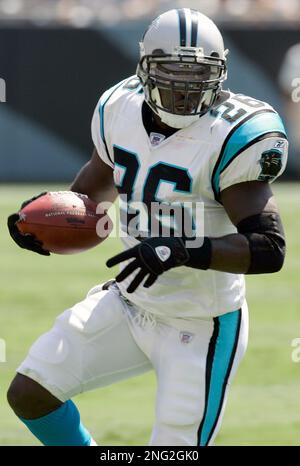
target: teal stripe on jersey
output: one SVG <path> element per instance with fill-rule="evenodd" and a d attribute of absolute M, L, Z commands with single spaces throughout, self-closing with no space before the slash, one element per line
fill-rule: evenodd
<path fill-rule="evenodd" d="M 228 166 L 238 153 L 242 153 L 244 148 L 255 139 L 268 133 L 278 132 L 287 135 L 282 121 L 278 114 L 272 111 L 266 112 L 267 111 L 255 114 L 246 121 L 232 130 L 232 132 L 229 137 L 225 142 L 213 174 L 212 181 L 213 191 L 218 195 L 220 191 L 220 175 L 225 166 Z"/>
<path fill-rule="evenodd" d="M 123 84 L 128 80 L 128 78 L 120 82 L 113 87 L 106 91 L 100 99 L 100 105 L 99 109 L 100 119 L 100 132 L 101 138 L 105 146 L 107 153 L 108 157 L 110 158 L 106 143 L 104 128 L 104 110 L 105 106 L 115 91 Z"/>
<path fill-rule="evenodd" d="M 209 391 L 205 413 L 205 418 L 202 424 L 200 436 L 200 446 L 204 446 L 208 444 L 218 421 L 224 398 L 225 390 L 232 366 L 233 361 L 235 354 L 239 333 L 241 317 L 241 309 L 218 317 L 219 327 L 219 333 L 216 341 L 215 350 L 212 366 L 209 387 Z"/>

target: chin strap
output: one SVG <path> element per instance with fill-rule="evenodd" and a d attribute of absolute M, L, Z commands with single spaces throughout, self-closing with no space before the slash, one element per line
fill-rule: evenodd
<path fill-rule="evenodd" d="M 183 116 L 171 114 L 167 112 L 161 111 L 163 110 L 158 110 L 158 115 L 160 118 L 162 122 L 171 127 L 177 129 L 182 129 L 187 127 L 199 120 L 200 115 L 193 115 L 189 116 L 185 115 Z"/>

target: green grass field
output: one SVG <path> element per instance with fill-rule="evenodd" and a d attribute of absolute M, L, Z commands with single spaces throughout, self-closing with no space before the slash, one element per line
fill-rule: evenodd
<path fill-rule="evenodd" d="M 300 234 L 300 184 L 277 184 L 275 191 L 286 229 L 288 244 L 288 254 L 284 270 L 278 274 L 248 277 L 248 301 L 250 313 L 250 335 L 248 351 L 232 386 L 222 428 L 217 440 L 216 445 L 300 445 L 300 412 L 299 408 L 300 380 L 300 363 L 293 363 L 291 357 L 291 341 L 300 335 L 300 284 L 299 280 Z M 6 401 L 6 391 L 18 365 L 25 356 L 30 345 L 39 335 L 50 328 L 55 317 L 67 307 L 84 297 L 87 290 L 97 283 L 111 277 L 111 272 L 105 266 L 105 260 L 120 248 L 117 240 L 107 240 L 99 248 L 78 256 L 60 256 L 42 257 L 17 248 L 10 238 L 6 229 L 6 216 L 17 209 L 21 201 L 46 188 L 56 190 L 54 186 L 31 186 L 1 185 L 0 190 L 0 241 L 1 263 L 0 286 L 0 337 L 7 342 L 7 363 L 0 363 L 0 445 L 38 445 L 38 443 L 11 411 Z M 155 378 L 153 374 L 149 374 L 99 390 L 78 396 L 75 400 L 80 409 L 83 421 L 100 445 L 147 445 L 154 416 Z"/>

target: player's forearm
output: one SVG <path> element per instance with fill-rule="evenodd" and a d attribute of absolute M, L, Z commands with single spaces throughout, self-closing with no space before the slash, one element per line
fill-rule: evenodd
<path fill-rule="evenodd" d="M 116 190 L 112 187 L 104 187 L 101 189 L 89 189 L 84 185 L 81 184 L 77 182 L 74 182 L 70 187 L 71 191 L 83 194 L 85 194 L 92 200 L 97 203 L 104 202 L 109 202 L 113 203 L 115 200 L 117 196 L 117 194 Z"/>
<path fill-rule="evenodd" d="M 246 237 L 240 234 L 233 234 L 218 238 L 211 238 L 211 244 L 212 248 L 211 255 L 211 262 L 210 269 L 226 272 L 235 273 L 245 273 L 249 270 L 251 258 L 250 253 L 249 244 Z"/>
<path fill-rule="evenodd" d="M 82 194 L 86 194 L 89 198 L 98 203 L 101 202 L 112 202 L 116 199 L 117 193 L 116 189 L 113 183 L 112 178 L 107 180 L 101 179 L 100 181 L 95 175 L 91 169 L 90 163 L 89 162 L 81 168 L 71 185 L 70 188 L 71 191 L 80 193 Z"/>
<path fill-rule="evenodd" d="M 285 238 L 280 216 L 276 213 L 263 212 L 263 213 L 246 218 L 237 225 L 238 233 L 218 238 L 205 238 L 202 248 L 187 248 L 189 255 L 188 266 L 201 269 L 210 269 L 232 273 L 245 273 L 250 274 L 271 273 L 278 272 L 282 267 L 284 262 L 286 249 Z"/>

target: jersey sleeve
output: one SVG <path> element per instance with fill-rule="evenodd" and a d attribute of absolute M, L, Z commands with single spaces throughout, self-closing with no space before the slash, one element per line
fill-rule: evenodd
<path fill-rule="evenodd" d="M 104 133 L 104 115 L 102 111 L 102 101 L 103 97 L 101 97 L 98 102 L 94 111 L 91 124 L 91 129 L 92 139 L 95 147 L 101 159 L 107 164 L 114 169 L 114 165 L 109 153 Z"/>
<path fill-rule="evenodd" d="M 129 79 L 127 78 L 106 91 L 100 98 L 96 106 L 93 116 L 91 124 L 91 129 L 92 139 L 99 155 L 103 161 L 111 167 L 114 168 L 113 154 L 110 150 L 108 142 L 109 136 L 110 116 L 110 104 L 113 99 L 117 96 L 119 91 L 123 86 L 123 84 Z"/>
<path fill-rule="evenodd" d="M 265 181 L 271 183 L 283 173 L 287 164 L 288 144 L 286 133 L 282 120 L 275 111 L 258 112 L 240 124 L 233 128 L 224 142 L 212 175 L 212 186 L 216 199 L 220 200 L 220 192 L 232 185 L 243 182 L 256 181 L 254 180 Z"/>
<path fill-rule="evenodd" d="M 257 142 L 246 149 L 236 157 L 220 175 L 220 192 L 232 185 L 243 182 L 259 180 L 271 183 L 277 179 L 284 171 L 287 163 L 288 147 L 288 142 L 285 138 L 272 136 Z"/>

